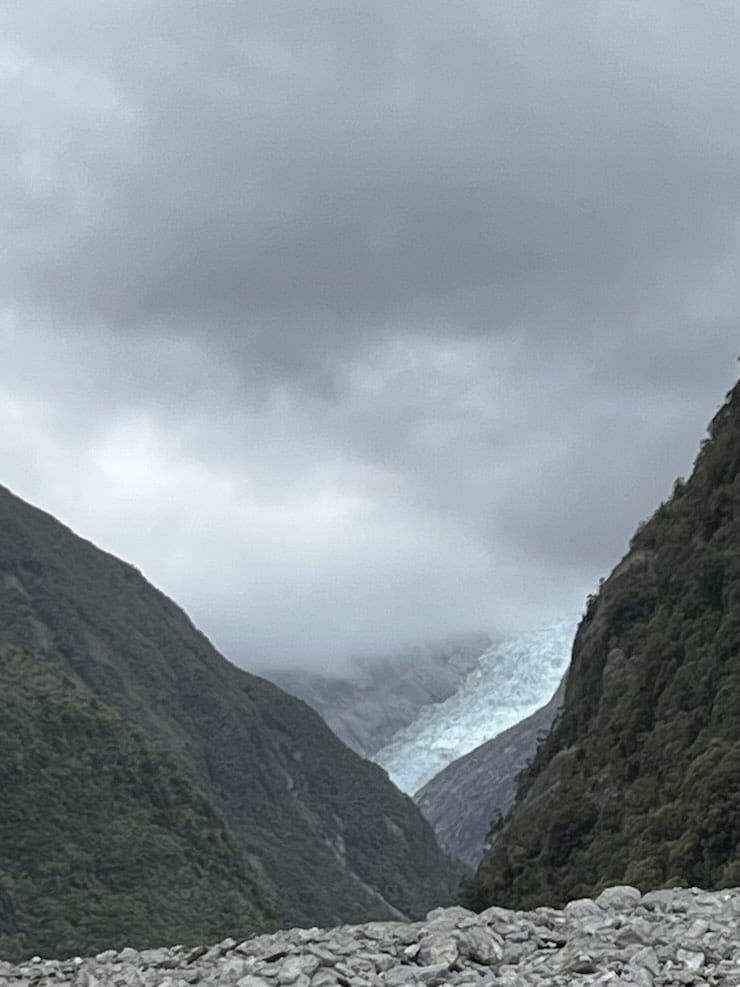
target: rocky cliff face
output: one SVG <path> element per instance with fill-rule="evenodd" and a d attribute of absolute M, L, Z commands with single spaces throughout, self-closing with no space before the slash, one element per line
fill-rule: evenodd
<path fill-rule="evenodd" d="M 82 540 L 58 522 L 0 487 L 0 645 L 24 657 L 15 691 L 22 698 L 26 690 L 23 679 L 43 665 L 59 671 L 79 694 L 81 706 L 117 715 L 120 731 L 132 730 L 165 758 L 159 774 L 172 770 L 206 805 L 201 815 L 213 820 L 212 838 L 223 843 L 221 858 L 236 853 L 244 898 L 254 901 L 253 917 L 256 928 L 268 922 L 259 902 L 274 901 L 278 922 L 310 925 L 420 915 L 431 906 L 454 898 L 459 871 L 441 851 L 431 829 L 411 799 L 398 792 L 381 769 L 348 750 L 309 707 L 260 678 L 240 670 L 224 659 L 173 602 L 151 586 L 136 570 Z M 11 934 L 21 950 L 35 951 L 39 935 L 59 918 L 64 898 L 53 889 L 72 874 L 81 880 L 79 900 L 84 912 L 65 924 L 58 949 L 83 950 L 102 940 L 87 934 L 110 903 L 108 894 L 131 892 L 131 873 L 92 867 L 85 801 L 95 802 L 94 773 L 78 763 L 85 746 L 71 744 L 72 721 L 61 716 L 55 765 L 56 789 L 80 791 L 55 835 L 56 872 L 42 875 L 48 893 L 37 895 L 23 884 L 27 876 L 18 847 L 27 840 L 26 816 L 4 816 L 0 849 L 0 917 L 8 910 L 1 902 L 13 899 L 29 921 Z M 143 945 L 142 935 L 162 937 L 163 907 L 170 916 L 188 907 L 189 937 L 215 927 L 197 923 L 203 916 L 195 897 L 184 903 L 178 888 L 178 853 L 173 850 L 168 894 L 139 897 L 131 914 L 122 913 L 120 935 Z M 168 803 L 153 775 L 150 798 L 125 817 L 138 825 L 161 800 L 159 823 L 168 826 Z M 165 846 L 193 847 L 182 827 L 198 825 L 198 814 L 178 814 L 180 830 L 165 834 Z M 3 797 L 19 806 L 27 775 L 5 771 Z M 26 713 L 43 754 L 45 705 L 32 702 Z M 0 758 L 9 769 L 13 737 L 0 737 Z M 40 785 L 49 785 L 51 766 L 41 760 L 36 776 Z M 149 827 L 132 828 L 131 855 L 147 853 L 134 837 Z M 36 855 L 43 861 L 46 839 L 40 835 Z M 191 855 L 193 881 L 199 876 L 197 855 Z M 116 785 L 126 785 L 127 771 L 122 768 Z"/>
<path fill-rule="evenodd" d="M 414 799 L 432 825 L 440 842 L 452 856 L 473 868 L 479 864 L 487 847 L 491 821 L 508 811 L 514 801 L 517 777 L 530 762 L 543 738 L 548 732 L 563 702 L 565 687 L 564 680 L 548 704 L 525 719 L 446 767 L 415 794 Z"/>
<path fill-rule="evenodd" d="M 740 512 L 740 384 L 713 419 L 689 481 L 677 481 L 673 495 L 637 532 L 628 553 L 589 602 L 575 639 L 563 713 L 520 783 L 516 803 L 498 830 L 495 843 L 469 887 L 465 899 L 476 908 L 495 903 L 523 907 L 561 902 L 593 892 L 610 883 L 628 882 L 642 888 L 673 883 L 714 887 L 740 884 Z"/>

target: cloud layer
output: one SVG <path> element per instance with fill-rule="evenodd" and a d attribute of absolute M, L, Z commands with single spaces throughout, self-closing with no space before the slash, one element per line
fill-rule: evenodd
<path fill-rule="evenodd" d="M 739 320 L 740 117 L 738 113 L 740 16 L 735 3 L 573 3 L 567 12 L 540 2 L 229 2 L 9 0 L 0 14 L 0 201 L 8 228 L 0 272 L 0 404 L 6 424 L 0 443 L 8 484 L 139 567 L 182 602 L 230 656 L 247 664 L 339 661 L 352 651 L 377 650 L 467 630 L 524 628 L 572 612 L 624 549 L 629 535 L 690 465 L 703 429 L 735 375 Z"/>

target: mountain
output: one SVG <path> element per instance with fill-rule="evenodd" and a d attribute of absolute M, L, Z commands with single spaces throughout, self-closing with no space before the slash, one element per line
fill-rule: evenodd
<path fill-rule="evenodd" d="M 550 701 L 536 712 L 470 752 L 452 762 L 429 781 L 414 795 L 414 799 L 432 825 L 441 844 L 455 858 L 475 869 L 485 852 L 492 820 L 508 811 L 516 795 L 516 778 L 532 759 L 540 742 L 549 730 L 563 701 L 564 679 Z"/>
<path fill-rule="evenodd" d="M 525 908 L 591 895 L 608 884 L 703 886 L 713 888 L 740 884 L 740 467 L 740 383 L 714 417 L 688 482 L 677 480 L 673 494 L 634 535 L 629 551 L 589 602 L 575 638 L 562 715 L 521 779 L 514 807 L 499 826 L 494 845 L 467 888 L 465 900 L 476 909 L 492 904 Z"/>
<path fill-rule="evenodd" d="M 195 942 L 204 928 L 220 931 L 274 926 L 274 904 L 220 816 L 172 761 L 120 715 L 102 703 L 61 668 L 0 646 L 0 889 L 0 956 L 17 959 L 32 952 L 51 956 L 60 948 L 121 948 L 131 941 L 163 941 L 172 936 L 182 942 Z"/>
<path fill-rule="evenodd" d="M 96 548 L 53 519 L 0 487 L 0 644 L 15 655 L 13 692 L 23 698 L 36 669 L 63 676 L 78 691 L 74 706 L 87 709 L 91 744 L 101 730 L 120 731 L 122 749 L 131 748 L 130 773 L 134 794 L 125 797 L 124 829 L 135 815 L 141 828 L 133 828 L 130 855 L 145 854 L 144 834 L 156 823 L 184 856 L 190 857 L 195 882 L 203 827 L 223 846 L 204 864 L 217 871 L 232 854 L 242 896 L 250 903 L 227 924 L 246 932 L 279 924 L 328 924 L 419 914 L 452 898 L 459 871 L 438 847 L 431 828 L 410 798 L 400 795 L 382 770 L 348 750 L 307 705 L 225 660 L 172 601 L 150 585 L 136 569 Z M 38 948 L 64 908 L 63 875 L 75 875 L 80 854 L 88 863 L 82 879 L 94 893 L 77 900 L 83 913 L 53 947 L 57 953 L 95 949 L 100 940 L 81 931 L 94 925 L 94 911 L 108 909 L 110 892 L 123 894 L 128 876 L 101 872 L 95 848 L 88 845 L 85 803 L 98 796 L 93 781 L 103 769 L 80 766 L 80 733 L 86 729 L 78 719 L 60 714 L 53 728 L 43 722 L 47 704 L 39 700 L 26 708 L 27 728 L 38 750 L 38 769 L 4 776 L 9 787 L 0 796 L 7 803 L 52 796 L 48 778 L 55 777 L 53 790 L 79 792 L 57 837 L 57 880 L 41 898 L 26 898 L 28 874 L 18 849 L 25 838 L 22 812 L 7 823 L 0 846 L 0 916 L 6 915 L 4 930 L 29 951 Z M 134 946 L 178 937 L 161 929 L 164 923 L 188 929 L 201 940 L 216 928 L 202 909 L 197 897 L 190 900 L 185 924 L 177 924 L 182 905 L 175 894 L 151 894 L 135 918 L 122 915 L 120 934 Z M 155 791 L 164 791 L 161 815 L 151 822 L 152 803 L 141 791 L 148 758 L 159 764 Z M 93 839 L 103 841 L 109 823 L 101 815 Z M 24 929 L 12 933 L 11 914 L 26 916 Z M 201 806 L 192 818 L 182 819 L 185 801 Z M 2 756 L 16 756 L 6 730 Z M 199 829 L 190 844 L 182 826 Z M 176 867 L 170 874 L 169 890 L 178 888 Z M 44 769 L 55 743 L 60 755 Z M 230 895 L 235 883 L 221 883 Z"/>
<path fill-rule="evenodd" d="M 264 675 L 284 690 L 302 699 L 317 710 L 334 732 L 351 748 L 365 757 L 370 757 L 389 742 L 400 729 L 410 724 L 425 706 L 444 701 L 456 692 L 481 655 L 490 647 L 492 641 L 485 635 L 470 635 L 453 640 L 411 648 L 396 655 L 361 656 L 334 675 L 322 675 L 301 669 L 265 670 Z"/>
<path fill-rule="evenodd" d="M 538 710 L 550 698 L 560 682 L 569 661 L 572 625 L 564 621 L 552 626 L 492 645 L 479 658 L 456 692 L 442 702 L 424 707 L 411 724 L 396 733 L 390 743 L 376 753 L 373 759 L 384 767 L 400 789 L 411 794 L 417 791 L 447 765 Z"/>

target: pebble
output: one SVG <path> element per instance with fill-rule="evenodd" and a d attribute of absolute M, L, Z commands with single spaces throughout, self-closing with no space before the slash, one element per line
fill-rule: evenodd
<path fill-rule="evenodd" d="M 433 910 L 422 923 L 376 922 L 330 929 L 293 929 L 236 942 L 233 938 L 212 945 L 98 952 L 97 956 L 54 960 L 36 956 L 16 966 L 0 960 L 0 987 L 298 987 L 572 987 L 678 987 L 740 987 L 740 888 L 709 892 L 693 889 L 658 890 L 642 895 L 633 887 L 612 887 L 595 898 L 572 901 L 564 909 L 540 908 L 533 911 L 514 911 L 492 906 L 478 915 L 460 907 Z"/>

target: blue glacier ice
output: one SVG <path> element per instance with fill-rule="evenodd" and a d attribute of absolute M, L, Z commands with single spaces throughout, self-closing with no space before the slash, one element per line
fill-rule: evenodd
<path fill-rule="evenodd" d="M 424 707 L 413 722 L 396 733 L 388 744 L 375 754 L 373 760 L 382 766 L 401 790 L 411 795 L 451 762 L 533 713 L 551 698 L 568 666 L 577 621 L 563 620 L 546 628 L 495 644 L 480 656 L 477 666 L 468 675 L 459 690 L 443 702 Z"/>

